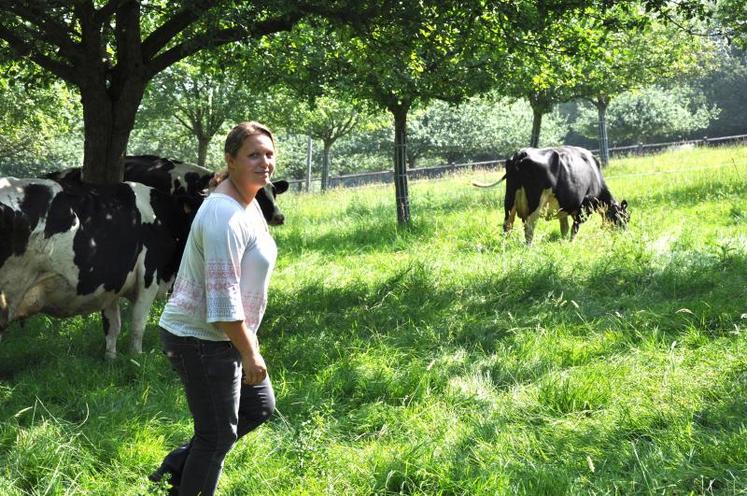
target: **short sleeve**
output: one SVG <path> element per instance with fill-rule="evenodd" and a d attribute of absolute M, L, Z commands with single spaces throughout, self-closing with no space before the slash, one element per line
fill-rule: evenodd
<path fill-rule="evenodd" d="M 234 212 L 227 212 L 222 209 L 205 221 L 202 231 L 202 243 L 204 258 L 205 277 L 206 321 L 210 323 L 216 322 L 241 321 L 245 319 L 240 285 L 242 258 L 247 247 L 252 243 L 251 234 L 242 229 L 239 220 Z"/>

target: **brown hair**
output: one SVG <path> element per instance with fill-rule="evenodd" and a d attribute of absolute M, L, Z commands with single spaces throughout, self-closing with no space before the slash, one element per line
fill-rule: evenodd
<path fill-rule="evenodd" d="M 224 150 L 225 153 L 235 157 L 246 138 L 251 135 L 264 134 L 270 138 L 275 148 L 275 142 L 273 134 L 268 127 L 255 121 L 238 123 L 229 133 L 225 141 Z"/>
<path fill-rule="evenodd" d="M 251 135 L 264 134 L 270 138 L 275 149 L 275 142 L 273 133 L 267 126 L 255 121 L 248 121 L 242 122 L 234 126 L 227 136 L 224 146 L 224 153 L 228 154 L 235 157 L 243 144 L 244 140 Z M 224 167 L 223 169 L 215 173 L 211 179 L 209 185 L 209 189 L 213 189 L 224 180 L 228 177 L 228 169 Z"/>

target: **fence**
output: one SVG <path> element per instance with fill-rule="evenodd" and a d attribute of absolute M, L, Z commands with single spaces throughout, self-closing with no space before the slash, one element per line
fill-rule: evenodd
<path fill-rule="evenodd" d="M 747 134 L 722 137 L 697 139 L 616 147 L 609 148 L 610 157 L 617 156 L 633 156 L 649 154 L 672 148 L 695 146 L 714 146 L 747 143 Z M 441 177 L 446 174 L 467 170 L 489 170 L 502 168 L 505 164 L 506 158 L 491 161 L 473 162 L 441 165 L 433 167 L 408 169 L 407 173 L 410 180 L 429 179 Z M 329 178 L 328 187 L 354 187 L 369 184 L 393 182 L 393 170 L 335 176 Z M 288 179 L 292 190 L 303 191 L 307 182 L 303 179 Z M 598 155 L 598 150 L 594 148 L 593 153 Z M 318 184 L 319 180 L 313 181 Z"/>

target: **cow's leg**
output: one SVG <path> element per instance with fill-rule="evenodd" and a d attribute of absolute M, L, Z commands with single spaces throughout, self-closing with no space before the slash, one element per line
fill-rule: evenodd
<path fill-rule="evenodd" d="M 503 228 L 504 234 L 507 234 L 512 229 L 515 218 L 516 212 L 515 197 L 516 199 L 516 188 L 507 181 L 506 191 L 504 201 L 504 212 L 505 212 Z"/>
<path fill-rule="evenodd" d="M 574 219 L 573 224 L 571 230 L 571 238 L 570 236 L 571 241 L 574 239 L 578 231 L 580 226 L 583 221 L 581 215 L 577 215 L 572 218 Z"/>
<path fill-rule="evenodd" d="M 118 298 L 116 299 L 106 307 L 101 310 L 101 314 L 105 337 L 106 344 L 105 359 L 116 359 L 116 348 L 117 338 L 121 329 L 121 317 Z"/>
<path fill-rule="evenodd" d="M 566 216 L 561 216 L 559 219 L 560 224 L 561 236 L 562 238 L 566 238 L 567 234 L 568 236 L 569 228 L 568 217 Z"/>
<path fill-rule="evenodd" d="M 516 208 L 510 208 L 506 213 L 504 220 L 503 229 L 504 234 L 508 234 L 512 230 L 515 219 L 516 212 Z"/>
<path fill-rule="evenodd" d="M 142 353 L 142 343 L 145 326 L 154 300 L 157 295 L 159 289 L 157 284 L 153 284 L 152 286 L 143 290 L 134 302 L 132 306 L 132 318 L 130 348 L 131 352 L 137 354 Z"/>
<path fill-rule="evenodd" d="M 533 240 L 533 236 L 535 225 L 540 215 L 540 209 L 537 209 L 528 216 L 524 223 L 525 240 L 527 245 L 531 245 Z"/>

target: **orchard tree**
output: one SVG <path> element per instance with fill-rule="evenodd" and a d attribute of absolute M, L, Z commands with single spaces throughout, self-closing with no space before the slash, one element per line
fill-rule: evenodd
<path fill-rule="evenodd" d="M 611 102 L 608 111 L 609 136 L 619 144 L 636 144 L 652 139 L 666 139 L 690 134 L 697 130 L 706 128 L 719 114 L 719 109 L 699 101 L 688 87 L 678 86 L 667 89 L 656 86 L 621 94 Z M 587 107 L 581 109 L 575 125 L 576 130 L 581 134 L 587 136 L 593 136 L 598 121 L 596 113 Z"/>
<path fill-rule="evenodd" d="M 322 141 L 321 190 L 326 191 L 329 181 L 331 148 L 338 140 L 352 133 L 365 120 L 365 110 L 351 101 L 328 96 L 317 97 L 313 102 L 298 109 L 295 125 L 299 130 L 303 130 L 312 138 Z"/>
<path fill-rule="evenodd" d="M 552 111 L 555 105 L 572 99 L 574 95 L 574 85 L 579 77 L 578 69 L 574 65 L 577 48 L 587 34 L 585 30 L 578 30 L 572 13 L 563 20 L 557 20 L 554 29 L 536 33 L 528 33 L 523 42 L 523 50 L 512 52 L 507 58 L 506 69 L 502 76 L 504 80 L 503 93 L 508 96 L 527 99 L 532 109 L 532 123 L 530 139 L 528 143 L 530 147 L 539 147 L 543 117 Z"/>
<path fill-rule="evenodd" d="M 391 114 L 394 122 L 394 172 L 397 219 L 400 224 L 408 224 L 410 220 L 408 185 L 406 168 L 407 154 L 407 116 L 409 111 L 434 99 L 456 102 L 473 93 L 490 88 L 495 72 L 495 57 L 502 44 L 499 35 L 490 30 L 488 26 L 497 26 L 503 14 L 517 16 L 514 12 L 499 11 L 500 7 L 477 0 L 464 2 L 427 0 L 420 2 L 391 2 L 366 26 L 336 30 L 328 34 L 316 29 L 322 35 L 295 41 L 296 48 L 289 56 L 294 62 L 283 65 L 294 68 L 286 73 L 285 79 L 293 81 L 319 80 L 354 99 L 366 100 Z M 292 47 L 294 43 L 284 42 L 285 46 Z"/>
<path fill-rule="evenodd" d="M 225 129 L 227 123 L 251 120 L 263 120 L 257 115 L 268 108 L 275 95 L 265 90 L 263 83 L 257 80 L 247 81 L 240 66 L 231 64 L 232 51 L 212 50 L 198 53 L 187 61 L 183 60 L 171 66 L 154 78 L 147 90 L 137 117 L 136 127 L 153 122 L 158 126 L 173 125 L 181 127 L 185 133 L 192 137 L 196 145 L 194 156 L 198 165 L 206 166 L 209 146 L 215 135 Z"/>
<path fill-rule="evenodd" d="M 83 181 L 95 183 L 119 182 L 124 174 L 122 161 L 138 108 L 149 81 L 173 64 L 202 50 L 242 40 L 257 39 L 289 29 L 307 15 L 316 14 L 342 21 L 361 22 L 379 7 L 371 7 L 365 2 L 342 0 L 332 4 L 321 0 L 296 1 L 186 0 L 168 2 L 163 0 L 78 0 L 74 2 L 58 0 L 0 0 L 0 55 L 20 61 L 28 60 L 79 90 L 83 107 L 84 141 Z"/>
<path fill-rule="evenodd" d="M 650 17 L 644 17 L 639 13 L 621 12 L 618 16 L 605 19 L 586 18 L 579 20 L 581 26 L 591 23 L 592 29 L 586 29 L 587 37 L 574 63 L 576 70 L 584 76 L 576 79 L 575 94 L 593 104 L 597 111 L 598 121 L 599 152 L 602 165 L 607 166 L 609 159 L 607 112 L 611 101 L 617 96 L 631 90 L 669 81 L 706 65 L 711 46 L 706 39 L 693 36 L 673 23 L 664 23 Z M 598 22 L 607 23 L 614 28 L 605 30 L 595 28 Z"/>

